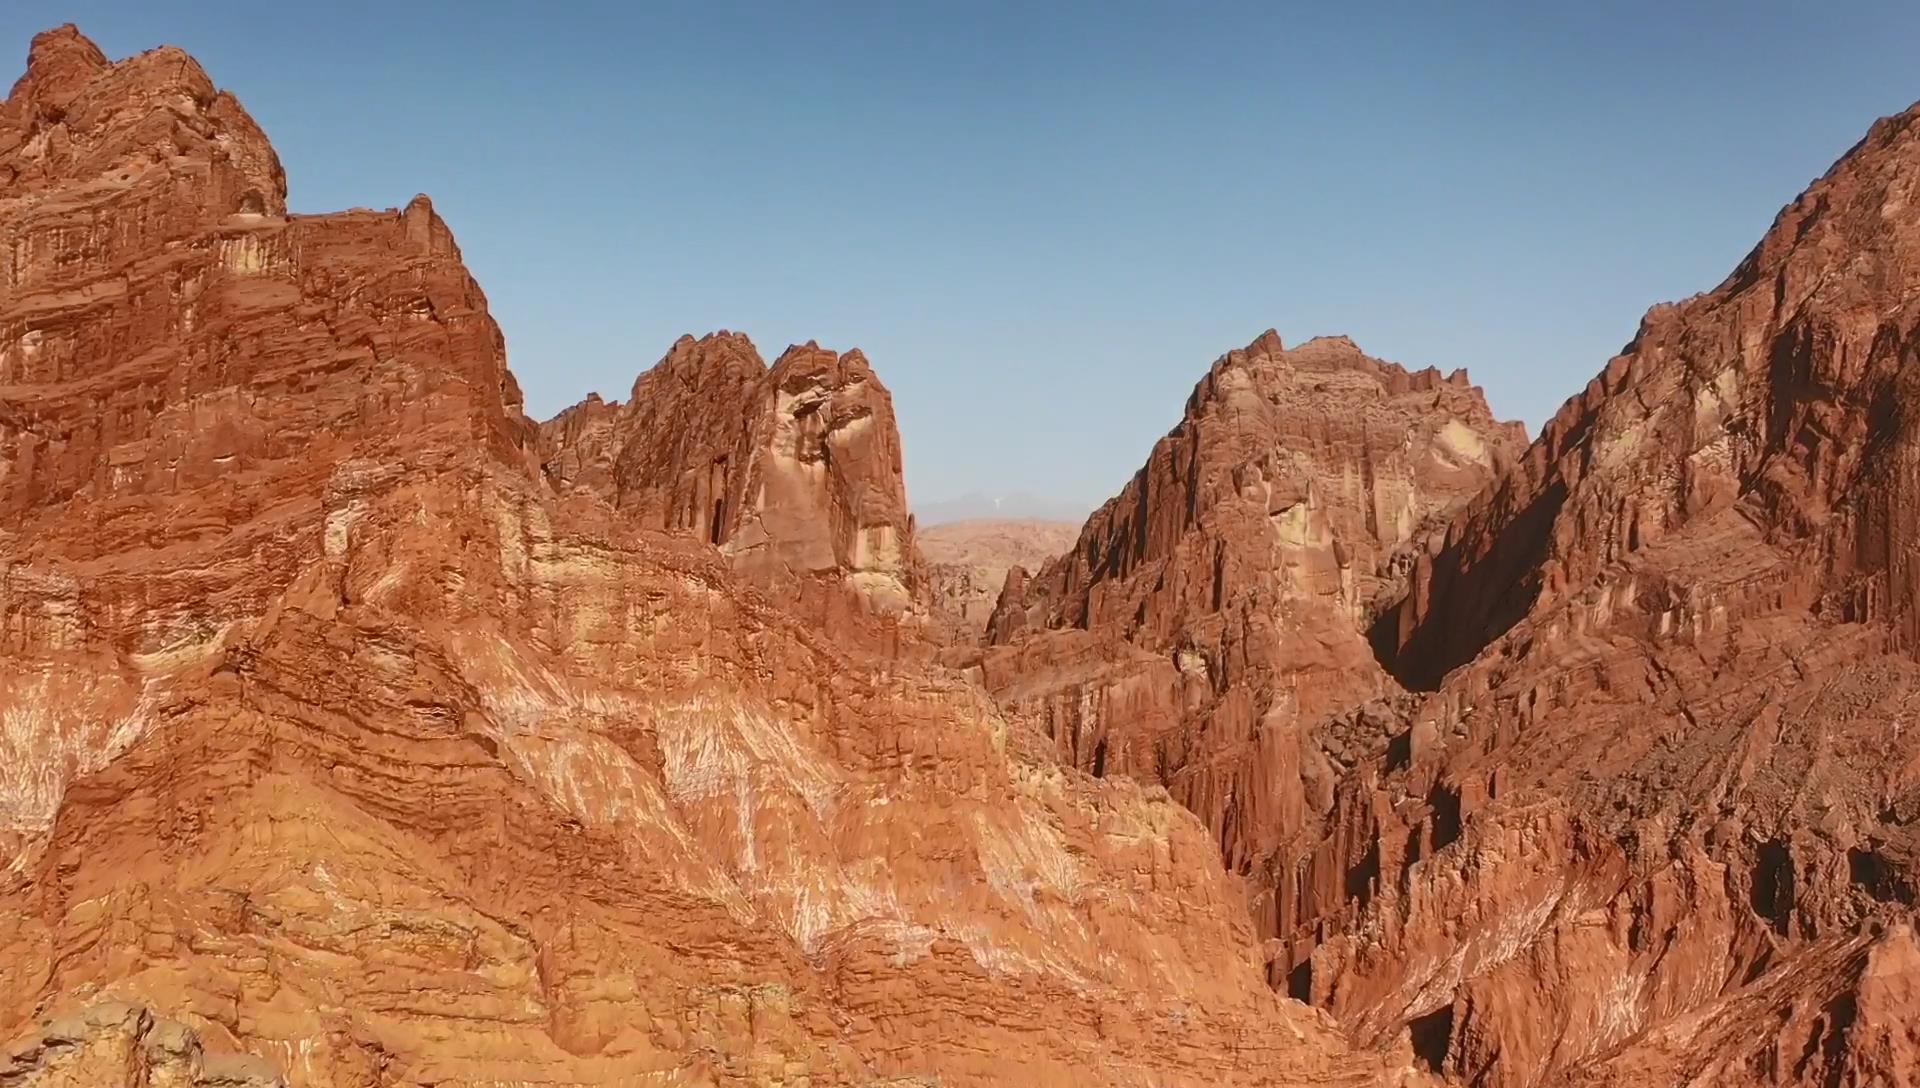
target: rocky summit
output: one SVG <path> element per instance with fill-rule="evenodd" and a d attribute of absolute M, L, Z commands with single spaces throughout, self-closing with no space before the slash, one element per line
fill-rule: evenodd
<path fill-rule="evenodd" d="M 891 397 L 864 354 L 800 344 L 767 363 L 743 334 L 681 338 L 617 405 L 592 397 L 544 424 L 528 419 L 485 297 L 427 197 L 387 210 L 291 215 L 279 159 L 240 103 L 176 48 L 113 62 L 70 25 L 37 36 L 0 117 L 0 1086 L 473 1086 L 1416 1086 L 1920 1085 L 1920 572 L 1920 108 L 1879 122 L 1712 292 L 1649 313 L 1632 342 L 1530 443 L 1466 378 L 1379 361 L 1339 336 L 1286 346 L 1271 331 L 1216 361 L 1132 480 L 1080 527 L 915 525 Z"/>

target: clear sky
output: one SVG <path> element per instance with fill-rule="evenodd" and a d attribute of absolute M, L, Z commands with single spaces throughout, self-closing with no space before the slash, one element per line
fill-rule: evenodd
<path fill-rule="evenodd" d="M 1713 287 L 1761 235 L 1776 211 L 1883 116 L 1920 97 L 1920 4 L 1212 5 L 1106 3 L 686 4 L 446 2 L 279 4 L 254 0 L 8 0 L 0 9 L 0 47 L 23 59 L 32 32 L 71 19 L 116 57 L 166 42 L 184 46 L 248 106 L 280 150 L 296 211 L 397 206 L 424 190 L 451 223 L 505 333 L 532 414 L 543 417 L 595 390 L 618 398 L 681 332 L 747 331 L 770 360 L 790 341 L 865 348 L 896 395 L 915 501 L 1018 490 L 1093 505 L 1126 481 L 1212 358 L 1274 326 L 1287 341 L 1345 332 L 1371 353 L 1414 366 L 1469 367 L 1500 413 L 1537 427 L 1629 338 L 1648 305 Z"/>

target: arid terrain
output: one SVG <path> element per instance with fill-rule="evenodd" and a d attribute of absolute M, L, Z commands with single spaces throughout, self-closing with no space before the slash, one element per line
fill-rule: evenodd
<path fill-rule="evenodd" d="M 0 1087 L 1027 1086 L 1920 1086 L 1920 107 L 1879 121 L 1710 292 L 1654 310 L 1537 437 L 1496 417 L 1469 376 L 1384 362 L 1339 335 L 1288 346 L 1268 331 L 1202 370 L 1177 423 L 1087 522 L 915 524 L 885 360 L 810 342 L 767 353 L 736 331 L 680 338 L 615 402 L 592 396 L 543 423 L 526 415 L 501 334 L 447 224 L 424 195 L 383 211 L 292 214 L 279 157 L 238 100 L 177 48 L 112 61 L 71 25 L 38 35 L 0 117 Z"/>
<path fill-rule="evenodd" d="M 977 642 L 993 612 L 1010 570 L 1033 570 L 1072 547 L 1080 529 L 1077 523 L 1028 519 L 968 519 L 920 529 L 918 537 L 921 552 L 929 564 L 934 609 L 949 625 L 948 637 L 955 642 Z"/>

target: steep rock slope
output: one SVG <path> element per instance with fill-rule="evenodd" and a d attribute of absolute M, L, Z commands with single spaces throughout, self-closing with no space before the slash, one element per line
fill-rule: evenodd
<path fill-rule="evenodd" d="M 274 153 L 241 108 L 180 51 L 163 48 L 113 65 L 71 27 L 40 35 L 0 118 L 0 509 L 0 745 L 0 1037 L 28 1036 L 23 1083 L 60 1084 L 71 1016 L 98 1028 L 103 1065 L 75 1073 L 87 1083 L 209 1082 L 207 1057 L 253 1051 L 292 1085 L 1312 1084 L 1378 1082 L 1405 1058 L 1356 1058 L 1323 1019 L 1267 990 L 1250 930 L 1203 827 L 1161 794 L 1064 770 L 982 696 L 943 672 L 849 650 L 775 604 L 699 534 L 652 532 L 600 487 L 555 489 L 551 448 L 521 413 L 499 334 L 446 228 L 423 198 L 398 211 L 289 216 Z M 770 497 L 720 508 L 721 521 L 788 509 L 790 478 L 814 480 L 806 443 L 844 432 L 838 401 L 773 420 L 809 436 L 762 466 L 764 487 L 712 488 L 658 516 L 697 518 L 715 496 Z M 774 397 L 859 384 L 865 367 L 807 349 L 770 384 Z M 884 550 L 870 530 L 894 523 L 844 480 L 853 517 L 810 545 Z M 86 1018 L 116 1001 L 182 1023 L 200 1038 L 156 1056 L 151 1014 Z M 763 551 L 789 565 L 772 528 Z"/>
<path fill-rule="evenodd" d="M 927 562 L 932 604 L 945 626 L 950 641 L 972 645 L 980 640 L 1011 569 L 1033 570 L 1073 547 L 1080 528 L 1079 523 L 1026 519 L 980 519 L 957 521 L 921 529 L 917 539 Z"/>
<path fill-rule="evenodd" d="M 1387 749 L 1398 687 L 1377 664 L 1364 638 L 1368 623 L 1401 591 L 1406 546 L 1488 482 L 1525 439 L 1517 425 L 1498 423 L 1464 373 L 1412 372 L 1367 356 L 1345 338 L 1318 339 L 1288 350 L 1272 332 L 1218 360 L 1190 396 L 1182 422 L 1162 440 L 1128 486 L 1090 518 L 1073 550 L 1029 577 L 1015 571 L 991 620 L 979 674 L 999 699 L 1053 737 L 1064 760 L 1097 775 L 1120 773 L 1163 785 L 1207 823 L 1230 867 L 1257 877 L 1255 913 L 1266 936 L 1290 928 L 1302 909 L 1294 871 L 1331 803 L 1333 782 L 1345 768 Z M 1308 881 L 1337 899 L 1352 878 L 1320 858 Z"/>
<path fill-rule="evenodd" d="M 680 531 L 719 546 L 737 568 L 767 588 L 798 595 L 804 607 L 838 623 L 867 614 L 890 616 L 926 612 L 927 589 L 905 493 L 901 445 L 890 395 L 859 350 L 839 354 L 810 343 L 789 348 L 769 369 L 746 336 L 722 331 L 699 339 L 684 336 L 656 366 L 637 378 L 628 402 L 611 405 L 593 397 L 541 426 L 541 457 L 546 474 L 559 488 L 595 494 L 645 527 Z"/>
<path fill-rule="evenodd" d="M 1477 1084 L 1622 1083 L 1914 1084 L 1920 1045 L 1912 923 L 1920 867 L 1920 667 L 1915 664 L 1916 467 L 1920 462 L 1920 109 L 1886 119 L 1779 217 L 1761 243 L 1715 291 L 1651 311 L 1627 349 L 1558 414 L 1525 456 L 1419 557 L 1405 602 L 1382 617 L 1374 641 L 1396 674 L 1429 693 L 1407 712 L 1408 758 L 1363 768 L 1341 784 L 1337 806 L 1381 864 L 1376 894 L 1302 921 L 1290 937 L 1315 946 L 1298 988 L 1369 1038 L 1407 1031 L 1422 1063 Z"/>

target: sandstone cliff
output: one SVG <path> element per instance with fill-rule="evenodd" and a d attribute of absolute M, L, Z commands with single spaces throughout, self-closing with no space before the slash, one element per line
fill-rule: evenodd
<path fill-rule="evenodd" d="M 649 395 L 640 409 L 586 408 L 543 433 L 523 417 L 496 328 L 448 230 L 423 197 L 396 211 L 290 216 L 274 152 L 238 104 L 177 49 L 112 62 L 66 27 L 35 39 L 27 73 L 0 109 L 0 633 L 0 828 L 0 1036 L 42 1040 L 20 1083 L 63 1083 L 44 1025 L 117 1001 L 190 1027 L 200 1043 L 165 1075 L 209 1081 L 205 1057 L 250 1051 L 292 1086 L 504 1083 L 750 1085 L 1359 1083 L 1393 1077 L 1406 1058 L 1357 1056 L 1325 1021 L 1266 989 L 1251 932 L 1204 828 L 1161 793 L 1073 772 L 959 679 L 831 640 L 760 588 L 786 578 L 841 578 L 869 602 L 915 588 L 881 395 L 859 358 L 800 348 L 762 375 L 739 344 L 682 345 L 652 380 L 679 381 L 678 354 L 714 352 L 744 414 L 687 413 Z M 157 1083 L 146 1012 L 100 1027 L 110 1064 L 76 1073 L 91 1084 Z M 650 413 L 671 431 L 658 447 L 619 434 L 624 413 Z"/>
<path fill-rule="evenodd" d="M 1011 711 L 1034 720 L 1054 739 L 1063 760 L 1097 775 L 1122 774 L 1163 785 L 1207 823 L 1230 867 L 1254 876 L 1261 929 L 1271 937 L 1297 918 L 1293 865 L 1331 806 L 1333 781 L 1349 767 L 1382 756 L 1389 743 L 1398 687 L 1374 659 L 1364 636 L 1368 623 L 1401 592 L 1410 544 L 1485 485 L 1525 439 L 1517 425 L 1498 423 L 1464 373 L 1413 372 L 1370 358 L 1345 338 L 1318 339 L 1288 351 L 1271 332 L 1218 360 L 1188 400 L 1186 413 L 1120 495 L 1092 515 L 1073 550 L 1029 577 L 1013 575 L 990 624 L 980 675 Z M 1343 890 L 1353 879 L 1320 858 L 1309 880 Z"/>
<path fill-rule="evenodd" d="M 610 405 L 592 397 L 541 427 L 541 457 L 547 476 L 563 491 L 579 490 L 603 499 L 644 527 L 684 532 L 720 547 L 737 568 L 768 589 L 798 596 L 802 609 L 840 623 L 861 613 L 898 617 L 916 611 L 924 623 L 928 592 L 905 494 L 901 444 L 890 395 L 859 350 L 838 354 L 813 344 L 791 347 L 768 369 L 746 336 L 724 332 L 701 338 L 683 337 L 656 366 L 639 377 L 627 403 Z"/>
<path fill-rule="evenodd" d="M 1421 552 L 1404 602 L 1381 617 L 1374 639 L 1394 673 L 1425 694 L 1408 710 L 1406 759 L 1349 775 L 1336 803 L 1355 832 L 1339 853 L 1378 871 L 1377 894 L 1303 917 L 1294 937 L 1317 946 L 1296 987 L 1368 1037 L 1406 1030 L 1425 1065 L 1479 1084 L 1612 1083 L 1913 1084 L 1920 1037 L 1911 924 L 1920 877 L 1920 739 L 1909 725 L 1920 686 L 1915 657 L 1916 350 L 1920 337 L 1920 109 L 1887 119 L 1780 215 L 1761 243 L 1715 291 L 1649 312 L 1632 344 L 1566 406 L 1515 466 Z"/>

